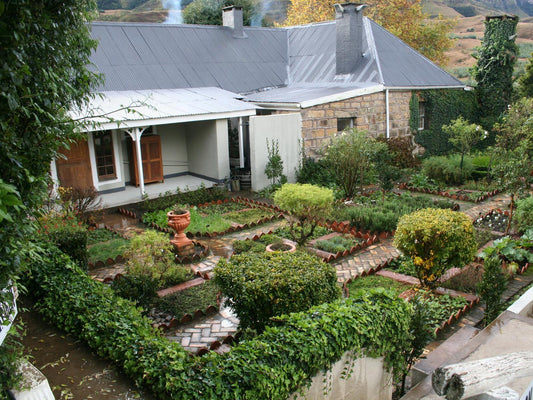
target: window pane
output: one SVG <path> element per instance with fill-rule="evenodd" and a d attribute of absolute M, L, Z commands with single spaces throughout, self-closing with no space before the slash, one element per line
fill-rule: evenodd
<path fill-rule="evenodd" d="M 98 176 L 100 180 L 112 179 L 116 177 L 114 160 L 114 156 L 112 135 L 110 131 L 96 133 L 94 136 L 94 148 L 95 152 Z"/>

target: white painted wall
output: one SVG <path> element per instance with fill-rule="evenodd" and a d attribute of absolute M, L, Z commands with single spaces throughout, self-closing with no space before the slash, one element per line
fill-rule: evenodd
<path fill-rule="evenodd" d="M 364 357 L 355 359 L 352 364 L 352 374 L 347 378 L 343 376 L 353 357 L 358 357 L 347 351 L 338 362 L 333 365 L 331 369 L 325 373 L 319 373 L 312 380 L 311 387 L 303 392 L 303 396 L 295 394 L 289 400 L 390 400 L 392 397 L 392 377 L 390 373 L 385 370 L 383 358 L 370 358 Z"/>
<path fill-rule="evenodd" d="M 222 179 L 229 177 L 229 159 L 228 140 L 227 119 L 207 121 L 198 122 L 187 124 L 186 132 L 189 167 L 190 172 L 211 178 Z"/>
<path fill-rule="evenodd" d="M 163 167 L 164 175 L 166 176 L 178 173 L 188 172 L 189 168 L 188 161 L 187 146 L 186 129 L 184 124 L 159 125 L 157 131 L 161 138 L 161 147 L 163 162 Z"/>
<path fill-rule="evenodd" d="M 262 116 L 254 116 L 250 117 L 250 158 L 251 168 L 252 190 L 257 191 L 269 186 L 271 182 L 266 176 L 264 172 L 268 159 L 267 140 L 277 139 L 279 143 L 279 149 L 280 155 L 283 161 L 284 173 L 287 177 L 289 182 L 295 182 L 295 172 L 299 164 L 299 152 L 301 133 L 301 116 L 298 112 L 293 114 L 289 114 Z"/>

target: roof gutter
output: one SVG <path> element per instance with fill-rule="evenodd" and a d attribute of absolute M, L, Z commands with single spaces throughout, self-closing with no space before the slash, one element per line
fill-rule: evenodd
<path fill-rule="evenodd" d="M 391 87 L 385 86 L 386 91 L 387 90 L 395 91 L 404 90 L 421 90 L 442 89 L 461 89 L 466 90 L 467 85 L 462 85 L 464 86 L 414 86 L 408 87 L 410 86 L 400 87 Z"/>
<path fill-rule="evenodd" d="M 284 111 L 298 111 L 302 108 L 300 103 L 289 103 L 267 102 L 260 102 L 250 101 L 250 102 L 259 107 L 266 109 L 272 109 Z"/>

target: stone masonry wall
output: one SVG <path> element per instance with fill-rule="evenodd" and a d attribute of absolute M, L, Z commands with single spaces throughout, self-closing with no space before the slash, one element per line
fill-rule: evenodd
<path fill-rule="evenodd" d="M 302 137 L 304 141 L 305 152 L 309 157 L 317 156 L 320 149 L 329 143 L 330 138 L 337 134 L 337 118 L 355 118 L 355 127 L 366 132 L 375 137 L 386 135 L 386 97 L 385 92 L 381 92 L 352 98 L 341 101 L 324 104 L 308 108 L 302 110 Z M 410 135 L 409 120 L 410 113 L 409 102 L 411 95 L 411 91 L 389 91 L 390 137 L 405 136 Z"/>

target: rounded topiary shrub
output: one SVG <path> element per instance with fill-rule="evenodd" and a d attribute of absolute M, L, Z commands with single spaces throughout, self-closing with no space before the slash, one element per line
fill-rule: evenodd
<path fill-rule="evenodd" d="M 214 271 L 216 284 L 221 288 L 223 296 L 228 298 L 227 303 L 235 312 L 240 320 L 240 329 L 252 328 L 258 332 L 263 331 L 271 317 L 277 316 L 294 312 L 304 311 L 315 305 L 333 301 L 340 297 L 340 289 L 337 285 L 337 278 L 335 268 L 325 263 L 314 255 L 302 252 L 286 253 L 278 252 L 268 253 L 244 254 L 232 256 L 229 260 L 221 259 Z"/>
<path fill-rule="evenodd" d="M 473 225 L 469 217 L 463 213 L 453 211 L 445 209 L 431 209 L 427 208 L 405 215 L 400 218 L 394 238 L 394 245 L 407 256 L 411 258 L 415 264 L 417 276 L 423 286 L 431 288 L 436 286 L 438 280 L 448 268 L 457 267 L 461 268 L 472 261 L 477 250 Z"/>
<path fill-rule="evenodd" d="M 533 196 L 529 196 L 524 198 L 517 201 L 516 205 L 516 209 L 514 219 L 514 223 L 517 229 L 520 233 L 524 233 L 529 229 L 533 228 Z"/>

